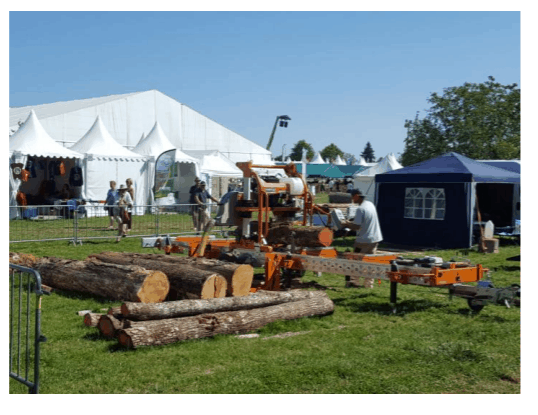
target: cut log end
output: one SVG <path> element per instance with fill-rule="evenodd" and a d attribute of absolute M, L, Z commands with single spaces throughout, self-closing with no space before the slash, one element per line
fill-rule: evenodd
<path fill-rule="evenodd" d="M 118 342 L 123 346 L 129 348 L 134 348 L 134 345 L 132 341 L 130 336 L 123 330 L 120 330 L 118 336 Z"/>
<path fill-rule="evenodd" d="M 204 299 L 217 298 L 221 298 L 226 296 L 227 287 L 227 283 L 225 279 L 221 276 L 216 274 L 207 279 L 202 289 L 200 298 Z"/>
<path fill-rule="evenodd" d="M 97 327 L 100 317 L 104 314 L 98 313 L 88 313 L 84 315 L 84 319 L 83 321 L 85 326 L 92 327 Z"/>
<path fill-rule="evenodd" d="M 252 286 L 253 276 L 253 269 L 251 265 L 241 264 L 235 271 L 233 276 L 232 283 L 228 288 L 228 291 L 231 296 L 245 296 L 250 294 L 250 290 Z"/>
<path fill-rule="evenodd" d="M 164 301 L 169 291 L 170 287 L 169 281 L 167 277 L 163 272 L 159 271 L 153 271 L 151 275 L 147 278 L 145 280 L 143 284 L 138 293 L 138 298 L 140 302 L 145 303 L 156 303 Z"/>
<path fill-rule="evenodd" d="M 99 320 L 97 327 L 103 336 L 110 339 L 116 337 L 118 330 L 121 329 L 122 323 L 111 315 L 102 315 Z"/>

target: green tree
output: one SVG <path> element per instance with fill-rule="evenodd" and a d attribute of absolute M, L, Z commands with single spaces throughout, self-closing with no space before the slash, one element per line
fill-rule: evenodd
<path fill-rule="evenodd" d="M 356 164 L 358 161 L 354 154 L 344 152 L 343 156 L 344 160 L 351 165 Z"/>
<path fill-rule="evenodd" d="M 333 162 L 339 154 L 342 157 L 345 153 L 339 149 L 334 143 L 331 143 L 331 144 L 325 147 L 320 153 L 324 160 L 328 162 Z"/>
<path fill-rule="evenodd" d="M 312 146 L 304 140 L 299 140 L 294 146 L 291 150 L 291 152 L 289 156 L 292 161 L 301 161 L 302 157 L 302 152 L 303 148 L 306 149 L 306 157 L 311 160 L 314 156 L 314 150 Z"/>
<path fill-rule="evenodd" d="M 360 156 L 362 156 L 365 160 L 365 161 L 370 163 L 375 162 L 375 158 L 374 151 L 369 141 L 367 143 L 363 151 Z"/>
<path fill-rule="evenodd" d="M 406 120 L 407 135 L 404 142 L 405 146 L 401 159 L 404 166 L 432 158 L 447 152 L 453 151 L 474 159 L 507 159 L 520 158 L 520 90 L 516 84 L 505 85 L 495 82 L 495 78 L 490 76 L 486 82 L 478 84 L 465 82 L 464 86 L 445 88 L 442 95 L 433 92 L 427 101 L 432 105 L 423 119 L 419 119 L 419 112 L 413 120 Z"/>

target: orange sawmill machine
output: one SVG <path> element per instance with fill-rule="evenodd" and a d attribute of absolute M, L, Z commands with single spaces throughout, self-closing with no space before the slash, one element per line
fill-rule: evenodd
<path fill-rule="evenodd" d="M 216 217 L 208 221 L 202 235 L 188 236 L 143 238 L 143 247 L 158 247 L 168 254 L 186 252 L 189 256 L 213 258 L 250 264 L 264 269 L 263 280 L 253 284 L 252 291 L 263 289 L 275 291 L 289 287 L 292 278 L 302 276 L 306 271 L 325 272 L 348 276 L 367 277 L 390 282 L 390 302 L 396 305 L 398 284 L 448 288 L 450 295 L 466 298 L 471 309 L 479 312 L 488 302 L 507 305 L 519 304 L 519 286 L 504 288 L 494 288 L 488 276 L 488 270 L 479 265 L 473 265 L 468 262 L 445 262 L 439 257 L 404 259 L 398 254 L 381 254 L 369 255 L 338 251 L 332 246 L 333 234 L 329 208 L 315 204 L 306 182 L 293 163 L 285 165 L 257 165 L 251 162 L 236 163 L 243 173 L 243 190 L 229 192 L 221 198 Z M 232 238 L 217 238 L 210 233 L 214 225 L 234 229 Z M 312 219 L 315 214 L 326 215 L 327 222 L 325 227 L 312 227 Z"/>

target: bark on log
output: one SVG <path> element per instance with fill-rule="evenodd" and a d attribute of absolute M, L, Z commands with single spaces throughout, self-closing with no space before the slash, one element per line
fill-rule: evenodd
<path fill-rule="evenodd" d="M 105 314 L 99 313 L 88 313 L 84 315 L 84 320 L 83 318 L 84 325 L 88 326 L 89 327 L 97 327 L 100 317 L 104 315 Z"/>
<path fill-rule="evenodd" d="M 203 300 L 191 300 L 173 301 L 156 304 L 144 304 L 127 302 L 121 305 L 121 313 L 126 319 L 137 321 L 142 321 L 175 318 L 195 315 L 213 312 L 234 311 L 264 307 L 290 302 L 308 299 L 320 296 L 319 292 L 313 291 L 294 290 L 286 292 L 274 292 L 269 295 L 262 291 L 242 297 L 234 297 L 218 298 Z"/>
<path fill-rule="evenodd" d="M 180 266 L 155 260 L 148 260 L 115 253 L 93 255 L 91 257 L 109 264 L 117 264 L 139 266 L 148 269 L 158 270 L 166 274 L 170 283 L 171 298 L 175 299 L 179 296 L 198 299 L 218 298 L 226 296 L 227 283 L 225 278 L 217 273 L 197 268 L 183 264 Z"/>
<path fill-rule="evenodd" d="M 309 227 L 295 228 L 289 225 L 282 225 L 270 228 L 266 239 L 269 244 L 290 244 L 295 243 L 296 246 L 301 247 L 326 247 L 331 245 L 333 240 L 333 233 L 331 229 L 324 227 Z"/>
<path fill-rule="evenodd" d="M 317 315 L 323 316 L 332 313 L 334 309 L 334 304 L 324 292 L 323 294 L 310 299 L 249 310 L 214 313 L 181 318 L 136 322 L 126 320 L 125 328 L 119 331 L 118 340 L 123 346 L 134 348 L 142 346 L 161 345 L 197 338 L 208 337 L 220 334 L 245 333 L 260 328 L 269 323 L 278 320 L 288 320 Z"/>
<path fill-rule="evenodd" d="M 9 255 L 9 263 L 14 264 L 30 268 L 32 268 L 33 265 L 37 260 L 35 256 L 31 254 L 16 253 L 10 252 Z"/>
<path fill-rule="evenodd" d="M 350 193 L 336 192 L 334 193 L 329 193 L 329 203 L 351 203 L 352 201 L 351 195 Z"/>
<path fill-rule="evenodd" d="M 181 266 L 186 265 L 220 274 L 227 280 L 227 296 L 245 296 L 249 294 L 252 284 L 254 272 L 252 266 L 245 264 L 238 264 L 221 261 L 215 259 L 197 258 L 157 254 L 124 253 L 112 252 L 107 251 L 93 257 L 105 262 L 114 261 L 111 257 L 120 257 L 145 260 L 152 260 Z"/>
<path fill-rule="evenodd" d="M 122 329 L 124 324 L 124 320 L 120 320 L 111 315 L 102 315 L 99 320 L 97 327 L 103 336 L 110 339 L 116 337 L 120 329 Z"/>
<path fill-rule="evenodd" d="M 168 293 L 170 285 L 165 274 L 159 271 L 147 270 L 139 266 L 127 266 L 100 262 L 95 260 L 77 261 L 51 257 L 38 259 L 32 266 L 40 272 L 43 283 L 62 290 L 85 292 L 111 299 L 136 302 L 162 302 Z"/>
<path fill-rule="evenodd" d="M 122 315 L 121 310 L 121 306 L 115 306 L 117 307 L 113 307 L 109 308 L 106 314 L 114 316 L 117 318 L 119 318 L 116 316 L 120 316 Z"/>

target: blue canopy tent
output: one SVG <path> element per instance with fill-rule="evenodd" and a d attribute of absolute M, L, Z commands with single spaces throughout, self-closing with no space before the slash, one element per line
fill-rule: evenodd
<path fill-rule="evenodd" d="M 385 242 L 405 245 L 444 248 L 467 248 L 473 245 L 473 224 L 475 221 L 477 204 L 481 213 L 482 222 L 489 218 L 497 220 L 496 226 L 513 214 L 513 186 L 520 183 L 520 174 L 479 162 L 456 153 L 448 153 L 438 157 L 400 169 L 376 175 L 377 199 L 377 210 Z"/>

